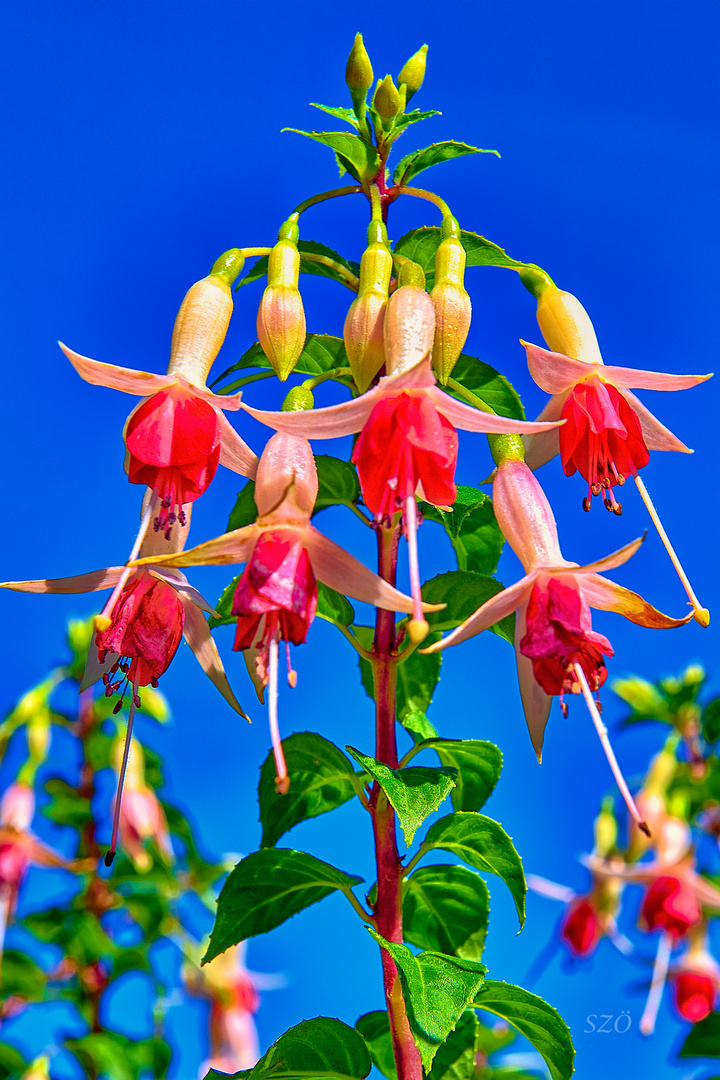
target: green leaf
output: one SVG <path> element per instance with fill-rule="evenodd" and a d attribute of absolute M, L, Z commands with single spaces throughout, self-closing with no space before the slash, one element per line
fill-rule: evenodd
<path fill-rule="evenodd" d="M 255 482 L 249 479 L 238 494 L 237 499 L 228 519 L 227 532 L 233 531 L 254 524 L 258 516 L 258 512 L 254 497 L 255 487 Z"/>
<path fill-rule="evenodd" d="M 26 1064 L 21 1054 L 13 1047 L 5 1043 L 0 1043 L 0 1076 L 1 1080 L 6 1080 L 13 1074 L 19 1074 L 24 1070 Z"/>
<path fill-rule="evenodd" d="M 109 1077 L 113 1080 L 135 1080 L 137 1073 L 129 1064 L 126 1053 L 127 1041 L 123 1036 L 100 1032 L 88 1034 L 78 1039 L 67 1039 L 67 1045 L 91 1075 Z"/>
<path fill-rule="evenodd" d="M 435 226 L 424 226 L 413 230 L 399 239 L 394 250 L 420 264 L 427 275 L 427 287 L 431 289 L 434 279 L 434 268 L 435 254 L 442 240 L 442 228 Z M 545 273 L 535 264 L 526 263 L 512 258 L 502 248 L 478 234 L 462 230 L 460 239 L 467 254 L 467 267 L 489 266 L 513 269 L 533 269 Z"/>
<path fill-rule="evenodd" d="M 305 1020 L 280 1036 L 268 1051 L 248 1074 L 251 1080 L 320 1080 L 364 1080 L 370 1071 L 372 1063 L 368 1049 L 362 1036 L 354 1029 L 336 1019 L 320 1017 L 310 1020 Z"/>
<path fill-rule="evenodd" d="M 460 625 L 488 600 L 503 591 L 503 585 L 494 579 L 471 571 L 457 570 L 440 575 L 424 583 L 422 587 L 423 600 L 427 603 L 445 603 L 446 607 L 440 611 L 427 613 L 426 618 L 433 632 L 450 630 Z M 513 645 L 514 639 L 515 614 L 510 614 L 488 629 Z"/>
<path fill-rule="evenodd" d="M 397 718 L 403 725 L 410 716 L 416 717 L 425 713 L 429 707 L 439 678 L 442 658 L 440 653 L 422 655 L 416 651 L 397 668 Z M 360 656 L 359 661 L 362 683 L 369 697 L 374 700 L 374 693 L 371 664 Z M 365 649 L 370 647 L 373 637 L 372 628 L 354 625 L 351 629 Z M 430 635 L 423 645 L 428 645 L 437 638 Z"/>
<path fill-rule="evenodd" d="M 340 107 L 331 107 L 319 103 L 311 102 L 310 105 L 326 113 L 335 117 L 346 121 L 356 128 L 358 127 L 358 121 L 354 110 L 350 108 Z"/>
<path fill-rule="evenodd" d="M 307 334 L 303 350 L 294 369 L 294 373 L 315 376 L 340 368 L 348 366 L 343 339 L 329 335 L 317 334 Z M 271 365 L 259 343 L 255 342 L 236 363 L 225 370 L 211 385 L 214 389 L 231 374 L 257 368 L 271 371 Z M 216 393 L 229 394 L 243 386 L 243 379 L 216 389 Z M 308 262 L 307 265 L 323 265 Z"/>
<path fill-rule="evenodd" d="M 440 819 L 431 826 L 422 844 L 423 852 L 438 849 L 450 852 L 467 864 L 479 870 L 496 874 L 504 880 L 515 902 L 521 929 L 525 918 L 525 896 L 527 889 L 521 860 L 508 835 L 499 823 L 485 816 L 473 813 L 457 812 Z"/>
<path fill-rule="evenodd" d="M 432 738 L 417 745 L 417 751 L 434 748 L 442 764 L 456 769 L 458 773 L 456 785 L 451 794 L 454 807 L 458 811 L 477 811 L 483 806 L 494 790 L 502 769 L 502 753 L 495 744 L 484 740 L 453 740 L 437 738 Z"/>
<path fill-rule="evenodd" d="M 437 731 L 424 713 L 420 712 L 410 712 L 402 718 L 401 722 L 406 731 L 408 732 L 415 743 L 419 743 L 438 736 Z"/>
<path fill-rule="evenodd" d="M 501 981 L 487 980 L 479 992 L 474 1003 L 476 1007 L 493 1013 L 509 1023 L 528 1039 L 545 1060 L 553 1080 L 569 1080 L 573 1073 L 574 1049 L 569 1029 L 556 1010 L 541 998 L 520 987 Z"/>
<path fill-rule="evenodd" d="M 361 495 L 360 485 L 354 465 L 350 462 L 328 455 L 317 455 L 315 459 L 318 475 L 318 493 L 313 511 L 313 515 L 327 507 L 335 505 L 353 505 L 360 501 Z"/>
<path fill-rule="evenodd" d="M 210 616 L 208 620 L 208 625 L 211 630 L 222 625 L 233 625 L 238 617 L 232 614 L 232 604 L 236 588 L 241 575 L 237 574 L 231 580 L 225 588 L 215 605 L 215 609 L 220 617 Z"/>
<path fill-rule="evenodd" d="M 481 149 L 464 143 L 453 141 L 443 141 L 412 152 L 404 156 L 398 163 L 393 174 L 393 183 L 406 186 L 415 175 L 437 164 L 470 154 L 479 153 L 490 153 L 500 156 L 497 151 Z"/>
<path fill-rule="evenodd" d="M 405 113 L 396 118 L 393 127 L 393 132 L 396 138 L 407 126 L 435 116 L 439 116 L 443 114 L 437 110 L 421 111 L 416 109 Z"/>
<path fill-rule="evenodd" d="M 703 735 L 708 742 L 716 742 L 720 737 L 720 698 L 714 698 L 704 708 L 702 714 L 702 721 Z"/>
<path fill-rule="evenodd" d="M 373 938 L 390 954 L 399 971 L 410 1024 L 415 1042 L 420 1052 L 424 1069 L 429 1070 L 436 1052 L 456 1025 L 458 1021 L 475 996 L 483 981 L 486 969 L 484 965 L 471 961 L 447 956 L 437 952 L 422 952 L 416 956 L 405 946 L 388 942 L 369 927 Z"/>
<path fill-rule="evenodd" d="M 354 609 L 346 597 L 319 581 L 317 582 L 318 596 L 317 615 L 339 627 L 347 627 L 354 621 L 355 615 Z"/>
<path fill-rule="evenodd" d="M 436 1056 L 429 1076 L 431 1080 L 467 1080 L 475 1075 L 475 1059 L 477 1035 L 479 1026 L 475 1013 L 469 1008 L 461 1017 L 454 1030 L 439 1049 Z"/>
<path fill-rule="evenodd" d="M 92 819 L 92 813 L 89 799 L 83 797 L 67 782 L 58 778 L 51 778 L 46 781 L 45 788 L 52 798 L 50 804 L 43 808 L 43 814 L 57 824 L 80 828 L 88 824 Z"/>
<path fill-rule="evenodd" d="M 482 958 L 489 913 L 489 896 L 486 884 L 478 874 L 462 866 L 452 865 L 435 865 L 421 867 L 403 881 L 403 932 L 406 940 L 419 948 L 457 956 L 463 959 L 478 961 Z"/>
<path fill-rule="evenodd" d="M 364 879 L 346 874 L 332 866 L 305 853 L 286 849 L 265 848 L 246 857 L 232 871 L 225 882 L 219 897 L 217 915 L 203 963 L 207 963 L 231 946 L 250 937 L 269 931 L 310 905 L 339 890 L 346 892 Z"/>
<path fill-rule="evenodd" d="M 36 963 L 23 953 L 14 949 L 7 949 L 2 956 L 2 993 L 4 999 L 16 995 L 28 1001 L 43 1001 L 45 991 L 46 975 Z"/>
<path fill-rule="evenodd" d="M 699 1057 L 720 1057 L 720 1013 L 714 1012 L 692 1026 L 678 1054 L 678 1058 Z"/>
<path fill-rule="evenodd" d="M 359 1018 L 355 1026 L 357 1031 L 363 1036 L 369 1051 L 374 1066 L 389 1080 L 397 1080 L 397 1076 L 388 1015 L 386 1010 L 367 1013 Z"/>
<path fill-rule="evenodd" d="M 335 152 L 342 164 L 352 176 L 360 182 L 372 179 L 377 173 L 380 166 L 380 158 L 374 146 L 356 135 L 346 132 L 307 132 L 286 127 L 283 131 L 300 134 L 329 147 Z"/>
<path fill-rule="evenodd" d="M 452 371 L 452 378 L 472 393 L 499 415 L 516 419 L 525 419 L 524 409 L 520 398 L 511 383 L 491 366 L 472 356 L 462 353 Z M 453 395 L 464 401 L 459 395 L 449 391 Z"/>
<path fill-rule="evenodd" d="M 442 768 L 411 767 L 395 770 L 371 757 L 364 755 L 350 746 L 346 746 L 347 751 L 380 786 L 398 815 L 407 847 L 411 844 L 417 829 L 427 817 L 438 809 L 455 783 L 456 773 L 454 769 Z"/>
<path fill-rule="evenodd" d="M 459 568 L 490 576 L 495 573 L 504 542 L 504 538 L 496 520 L 490 497 L 476 488 L 458 485 L 456 501 L 451 512 L 447 513 L 429 503 L 420 503 L 424 519 L 437 522 L 443 525 L 454 548 Z"/>
<path fill-rule="evenodd" d="M 348 801 L 356 793 L 353 785 L 354 773 L 352 765 L 338 747 L 318 734 L 306 732 L 291 735 L 281 742 L 290 778 L 290 788 L 286 795 L 278 794 L 275 784 L 275 766 L 272 751 L 262 765 L 258 793 L 260 819 L 263 829 L 261 848 L 273 847 L 282 835 L 303 820 L 323 814 Z"/>
<path fill-rule="evenodd" d="M 67 911 L 58 907 L 54 907 L 24 917 L 22 925 L 41 941 L 59 946 L 68 958 L 77 961 L 81 966 L 93 963 L 102 956 L 113 952 L 113 944 L 94 915 L 82 910 Z"/>
<path fill-rule="evenodd" d="M 329 247 L 319 242 L 308 240 L 300 240 L 297 246 L 301 256 L 300 271 L 308 274 L 332 279 L 344 285 L 348 285 L 346 281 L 333 267 L 326 264 L 302 258 L 303 253 L 323 256 L 341 265 L 357 276 L 359 272 L 359 263 L 347 259 Z M 249 284 L 266 276 L 268 267 L 268 256 L 263 256 L 257 260 L 245 276 L 237 282 L 236 289 L 243 285 Z M 221 381 L 225 373 L 215 381 Z"/>

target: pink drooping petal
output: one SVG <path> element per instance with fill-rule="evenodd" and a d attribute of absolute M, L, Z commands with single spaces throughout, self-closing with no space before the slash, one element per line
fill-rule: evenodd
<path fill-rule="evenodd" d="M 110 567 L 71 577 L 52 579 L 43 579 L 0 583 L 0 588 L 29 593 L 40 593 L 71 594 L 97 591 L 115 586 L 124 571 L 125 567 Z"/>
<path fill-rule="evenodd" d="M 339 592 L 359 600 L 387 610 L 410 614 L 413 610 L 413 600 L 385 582 L 351 555 L 313 527 L 308 525 L 303 534 L 303 543 L 310 556 L 314 572 L 319 580 Z M 422 605 L 425 611 L 439 610 L 437 605 Z"/>
<path fill-rule="evenodd" d="M 645 540 L 645 535 L 628 544 L 605 557 L 592 563 L 581 566 L 566 563 L 548 568 L 548 573 L 558 576 L 565 574 L 595 574 L 614 569 L 628 561 L 637 551 Z"/>
<path fill-rule="evenodd" d="M 180 376 L 176 375 L 175 380 L 184 386 L 217 410 L 236 411 L 241 408 L 242 393 L 231 395 L 217 395 L 205 387 L 199 386 L 193 382 Z"/>
<path fill-rule="evenodd" d="M 605 382 L 614 384 L 618 389 L 639 389 L 673 391 L 688 389 L 712 377 L 712 373 L 704 375 L 675 375 L 645 370 L 611 366 L 606 366 L 599 369 Z"/>
<path fill-rule="evenodd" d="M 693 452 L 654 416 L 640 400 L 630 390 L 623 390 L 623 396 L 636 413 L 638 417 L 647 448 L 651 450 L 672 451 L 688 453 Z"/>
<path fill-rule="evenodd" d="M 309 439 L 337 437 L 357 432 L 361 430 L 374 406 L 384 395 L 379 385 L 357 399 L 321 409 L 291 412 L 256 410 L 242 403 L 241 407 L 258 421 L 276 430 Z"/>
<path fill-rule="evenodd" d="M 136 566 L 149 566 L 178 568 L 194 565 L 229 565 L 245 562 L 251 553 L 260 532 L 257 526 L 252 525 L 228 533 L 186 551 L 177 552 L 163 557 L 153 556 L 137 560 L 129 565 Z"/>
<path fill-rule="evenodd" d="M 692 871 L 688 876 L 695 891 L 697 897 L 702 905 L 718 910 L 720 909 L 720 891 L 704 878 Z"/>
<path fill-rule="evenodd" d="M 525 717 L 532 745 L 536 753 L 538 763 L 541 763 L 545 729 L 548 721 L 553 698 L 545 692 L 536 680 L 532 661 L 520 652 L 520 644 L 527 632 L 527 599 L 532 588 L 532 584 L 518 609 L 515 630 L 515 646 L 519 689 Z"/>
<path fill-rule="evenodd" d="M 490 627 L 523 605 L 532 590 L 536 575 L 531 574 L 522 578 L 513 585 L 487 600 L 481 607 L 460 626 L 443 639 L 421 651 L 430 653 L 440 651 L 448 646 L 458 644 Z"/>
<path fill-rule="evenodd" d="M 60 347 L 83 380 L 91 384 L 103 386 L 141 397 L 147 397 L 176 383 L 176 378 L 103 363 L 78 354 L 59 341 Z"/>
<path fill-rule="evenodd" d="M 241 438 L 221 411 L 219 415 L 221 436 L 220 463 L 230 470 L 254 480 L 256 475 L 258 464 L 258 457 Z"/>
<path fill-rule="evenodd" d="M 568 357 L 563 354 L 549 351 L 535 345 L 521 341 L 526 350 L 528 366 L 531 376 L 537 385 L 548 394 L 559 395 L 567 392 L 578 382 L 599 371 L 605 375 L 610 369 L 602 365 L 590 364 Z"/>
<path fill-rule="evenodd" d="M 217 612 L 202 595 L 198 590 L 193 587 L 179 570 L 169 568 L 161 570 L 150 568 L 148 572 L 151 576 L 167 583 L 178 593 L 183 603 L 188 602 L 193 604 L 208 614 L 218 617 Z"/>
<path fill-rule="evenodd" d="M 674 628 L 685 624 L 693 618 L 693 612 L 680 619 L 672 618 L 657 610 L 638 594 L 596 574 L 586 574 L 578 578 L 583 596 L 590 606 L 600 610 L 609 610 L 619 613 L 632 622 L 644 626 L 657 629 Z"/>
<path fill-rule="evenodd" d="M 415 389 L 425 389 L 436 385 L 436 379 L 432 367 L 430 357 L 403 371 L 383 377 L 379 382 L 378 389 L 385 391 L 407 391 Z"/>
<path fill-rule="evenodd" d="M 525 463 L 533 472 L 556 456 L 559 451 L 559 429 L 556 428 L 548 431 L 522 436 L 525 449 Z M 556 421 L 560 419 L 562 410 L 567 396 L 567 392 L 552 396 L 536 419 L 540 422 Z"/>
<path fill-rule="evenodd" d="M 207 622 L 198 608 L 191 602 L 184 602 L 185 616 L 183 635 L 195 655 L 203 670 L 233 709 L 245 719 L 249 719 L 237 700 L 230 686 L 214 641 L 210 633 Z"/>
<path fill-rule="evenodd" d="M 559 422 L 532 422 L 516 420 L 480 411 L 453 398 L 437 387 L 432 387 L 427 392 L 437 409 L 457 428 L 464 430 L 483 433 L 510 434 L 529 434 L 535 432 L 542 432 L 555 429 L 559 426 Z"/>

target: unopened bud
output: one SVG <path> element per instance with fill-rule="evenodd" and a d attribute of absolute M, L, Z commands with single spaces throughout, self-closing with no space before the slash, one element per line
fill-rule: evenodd
<path fill-rule="evenodd" d="M 281 406 L 281 411 L 286 412 L 310 410 L 314 408 L 314 396 L 312 390 L 303 384 L 290 389 Z"/>
<path fill-rule="evenodd" d="M 385 362 L 383 331 L 393 260 L 385 239 L 380 237 L 369 243 L 361 259 L 358 295 L 351 305 L 345 321 L 343 333 L 345 348 L 354 380 L 361 393 L 365 392 Z"/>
<path fill-rule="evenodd" d="M 373 99 L 373 106 L 381 119 L 387 123 L 391 123 L 402 109 L 402 103 L 400 95 L 394 83 L 391 75 L 387 75 L 384 79 L 379 81 Z"/>
<path fill-rule="evenodd" d="M 21 1080 L 50 1080 L 49 1065 L 50 1058 L 44 1055 L 33 1060 L 28 1068 L 22 1075 Z"/>
<path fill-rule="evenodd" d="M 47 759 L 51 736 L 51 727 L 49 714 L 44 716 L 39 714 L 26 725 L 26 734 L 29 753 L 31 759 L 35 765 L 41 764 Z"/>
<path fill-rule="evenodd" d="M 257 319 L 257 333 L 260 344 L 275 373 L 281 381 L 285 381 L 292 372 L 303 350 L 306 336 L 306 326 L 304 310 L 298 286 L 300 267 L 300 258 L 297 246 L 297 227 L 293 225 L 280 231 L 281 238 L 271 251 L 268 262 L 268 282 L 259 307 Z"/>
<path fill-rule="evenodd" d="M 410 57 L 403 67 L 398 77 L 398 87 L 406 86 L 406 101 L 410 100 L 413 95 L 419 90 L 423 83 L 426 69 L 426 58 L 428 46 L 424 44 L 414 55 Z"/>
<path fill-rule="evenodd" d="M 617 822 L 614 813 L 612 799 L 608 799 L 603 802 L 602 808 L 595 820 L 594 825 L 595 854 L 602 858 L 606 858 L 617 845 L 618 831 Z"/>
<path fill-rule="evenodd" d="M 387 374 L 396 374 L 410 370 L 430 355 L 435 331 L 435 310 L 430 297 L 419 287 L 408 285 L 397 289 L 389 300 L 384 323 L 384 345 Z"/>
<path fill-rule="evenodd" d="M 182 376 L 192 384 L 204 388 L 211 367 L 224 341 L 233 308 L 233 304 L 230 286 L 226 277 L 212 272 L 209 276 L 195 283 L 184 297 L 174 324 L 168 374 Z"/>
<path fill-rule="evenodd" d="M 354 109 L 358 116 L 364 115 L 366 95 L 373 83 L 374 77 L 370 59 L 364 45 L 362 35 L 358 32 L 348 58 L 345 78 L 350 91 Z"/>
<path fill-rule="evenodd" d="M 653 759 L 649 769 L 644 787 L 646 792 L 664 796 L 670 783 L 675 775 L 677 767 L 676 749 L 678 742 L 678 737 L 674 735 L 669 737 L 664 747 Z"/>
<path fill-rule="evenodd" d="M 613 691 L 632 708 L 634 712 L 641 716 L 661 720 L 668 718 L 668 704 L 666 700 L 653 683 L 639 677 L 632 677 L 627 679 L 615 680 L 612 685 Z"/>
<path fill-rule="evenodd" d="M 441 383 L 445 384 L 462 352 L 470 328 L 472 309 L 470 297 L 464 287 L 464 273 L 466 262 L 466 254 L 459 237 L 459 228 L 453 218 L 443 222 L 443 239 L 436 252 L 435 265 L 435 284 L 430 295 L 435 308 L 436 320 L 432 359 L 433 367 Z"/>
<path fill-rule="evenodd" d="M 579 300 L 570 293 L 558 289 L 545 273 L 539 270 L 520 270 L 521 280 L 537 299 L 537 320 L 546 343 L 550 350 L 587 363 L 603 364 L 602 358 L 592 322 Z"/>

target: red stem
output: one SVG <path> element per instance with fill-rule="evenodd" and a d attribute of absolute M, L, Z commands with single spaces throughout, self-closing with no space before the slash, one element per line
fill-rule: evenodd
<path fill-rule="evenodd" d="M 379 787 L 374 784 L 370 799 L 375 845 L 377 873 L 377 894 L 374 910 L 378 932 L 389 942 L 402 944 L 402 866 L 397 847 L 394 811 Z M 398 764 L 395 727 L 396 721 L 395 613 L 377 609 L 374 645 L 373 672 L 376 707 L 376 759 L 393 768 Z M 410 1029 L 396 966 L 386 950 L 381 949 L 384 986 L 398 1080 L 422 1080 L 421 1060 Z M 378 573 L 391 584 L 395 584 L 399 528 L 389 529 L 378 528 Z"/>

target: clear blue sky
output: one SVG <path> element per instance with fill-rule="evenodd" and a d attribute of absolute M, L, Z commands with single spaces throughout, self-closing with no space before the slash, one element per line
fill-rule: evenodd
<path fill-rule="evenodd" d="M 306 103 L 344 104 L 343 64 L 354 33 L 362 29 L 377 75 L 393 72 L 425 41 L 430 45 L 428 77 L 416 104 L 444 113 L 404 135 L 402 151 L 450 137 L 501 151 L 502 158 L 472 156 L 426 175 L 466 228 L 482 233 L 521 259 L 537 262 L 589 308 L 607 362 L 677 372 L 712 371 L 717 320 L 718 6 L 665 0 L 416 3 L 370 8 L 330 3 L 79 2 L 2 4 L 0 200 L 5 252 L 0 268 L 5 405 L 0 450 L 6 468 L 3 578 L 70 575 L 124 560 L 135 530 L 138 498 L 122 473 L 121 431 L 131 399 L 81 383 L 54 343 L 59 338 L 96 359 L 163 372 L 175 312 L 186 290 L 227 247 L 271 243 L 279 224 L 300 198 L 338 183 L 330 152 L 279 129 L 330 126 Z M 445 736 L 493 738 L 505 753 L 505 773 L 489 808 L 513 836 L 529 870 L 582 889 L 586 881 L 575 856 L 589 847 L 591 819 L 609 783 L 608 768 L 579 702 L 566 722 L 554 711 L 542 769 L 536 765 L 519 708 L 512 649 L 490 634 L 449 654 L 431 718 Z M 184 648 L 161 683 L 173 706 L 173 726 L 141 733 L 167 757 L 170 795 L 192 811 L 208 850 L 248 852 L 259 842 L 254 785 L 269 740 L 261 707 L 249 729 L 226 710 Z M 377 951 L 341 898 L 332 898 L 249 946 L 251 968 L 288 974 L 288 988 L 266 995 L 258 1020 L 263 1046 L 300 1018 L 330 1013 L 350 1022 L 381 1002 Z M 632 989 L 643 973 L 604 944 L 593 962 L 568 977 L 554 960 L 534 988 L 559 1009 L 574 1029 L 581 1080 L 621 1076 L 694 1077 L 703 1073 L 666 1064 L 681 1029 L 666 1007 L 652 1042 L 636 1034 L 643 1000 Z M 716 462 L 717 388 L 713 383 L 678 395 L 644 394 L 644 400 L 697 454 L 655 456 L 644 475 L 702 601 L 718 613 Z M 371 708 L 359 689 L 353 658 L 332 629 L 317 621 L 309 644 L 295 653 L 300 685 L 281 699 L 283 731 L 313 730 L 371 753 Z M 475 316 L 467 348 L 512 379 L 532 416 L 544 398 L 530 383 L 518 337 L 539 341 L 533 302 L 512 273 L 485 269 L 469 274 Z M 60 656 L 65 619 L 93 611 L 93 600 L 2 595 L 3 711 Z M 653 634 L 609 615 L 595 620 L 617 649 L 610 674 L 664 675 L 703 659 L 718 690 L 717 626 Z M 583 563 L 627 542 L 649 525 L 638 497 L 628 491 L 623 519 L 581 511 L 582 480 L 565 480 L 556 460 L 540 473 L 556 512 L 566 557 Z M 502 883 L 491 881 L 492 915 L 487 961 L 493 977 L 519 982 L 553 930 L 558 911 L 550 901 L 530 897 L 528 927 L 518 939 Z M 372 880 L 370 836 L 360 807 L 349 807 L 298 828 L 286 841 Z M 636 558 L 615 576 L 665 610 L 681 614 L 685 598 L 654 533 Z M 367 211 L 360 199 L 308 212 L 301 234 L 360 257 Z M 302 279 L 309 329 L 340 334 L 349 294 L 337 285 Z M 195 543 L 223 531 L 239 481 L 221 471 L 192 521 Z M 235 360 L 253 340 L 258 286 L 242 291 L 217 371 Z M 619 757 L 630 776 L 642 768 L 660 733 L 639 731 L 616 738 Z M 477 483 L 491 470 L 486 445 L 477 439 L 463 442 L 458 480 Z M 419 542 L 426 577 L 451 566 L 451 550 L 429 524 Z M 316 522 L 369 559 L 366 537 L 338 510 Z M 630 1012 L 634 1026 L 627 1035 L 584 1034 L 587 1014 Z M 418 204 L 392 209 L 391 237 L 435 218 Z M 253 699 L 228 631 L 218 639 L 243 702 Z M 228 578 L 222 570 L 205 570 L 192 579 L 213 600 Z M 262 383 L 246 400 L 277 408 L 278 393 Z M 243 434 L 258 452 L 267 433 L 247 422 Z M 500 565 L 506 584 L 519 573 L 513 556 Z M 337 978 L 335 963 L 356 953 L 355 965 Z M 606 691 L 606 716 L 622 715 Z M 632 934 L 632 903 L 623 928 Z"/>

